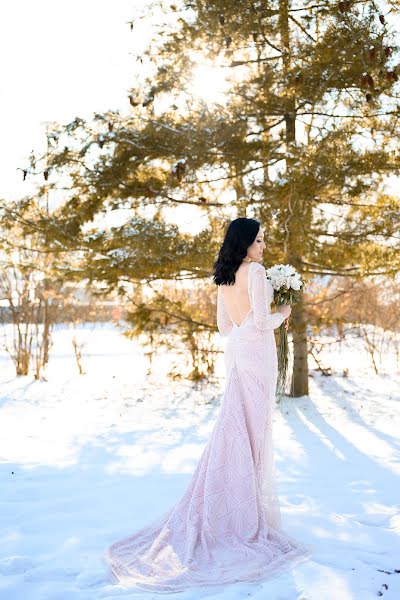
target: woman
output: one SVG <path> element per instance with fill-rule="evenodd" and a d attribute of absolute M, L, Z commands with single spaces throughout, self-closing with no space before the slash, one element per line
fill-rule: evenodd
<path fill-rule="evenodd" d="M 214 267 L 213 281 L 218 285 L 217 300 L 217 324 L 220 334 L 227 338 L 225 350 L 226 385 L 218 416 L 210 437 L 183 497 L 159 519 L 128 537 L 114 543 L 103 555 L 117 581 L 124 585 L 164 593 L 181 591 L 189 587 L 233 583 L 239 581 L 257 582 L 310 555 L 309 549 L 283 533 L 276 489 L 272 448 L 272 416 L 277 378 L 277 358 L 274 331 L 290 314 L 291 306 L 279 306 L 274 314 L 270 312 L 273 289 L 260 262 L 265 248 L 264 234 L 259 222 L 253 219 L 237 218 L 229 224 Z"/>

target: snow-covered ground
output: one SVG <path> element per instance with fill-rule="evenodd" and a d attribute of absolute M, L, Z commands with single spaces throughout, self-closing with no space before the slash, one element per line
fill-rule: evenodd
<path fill-rule="evenodd" d="M 89 325 L 78 333 L 88 339 L 82 362 L 88 374 L 79 376 L 73 355 L 71 329 L 61 325 L 55 330 L 47 381 L 34 381 L 31 376 L 16 378 L 10 357 L 0 352 L 0 540 L 0 598 L 6 600 L 89 600 L 117 598 L 162 598 L 158 594 L 121 588 L 108 580 L 100 555 L 111 542 L 135 531 L 166 511 L 183 493 L 214 424 L 224 387 L 224 367 L 222 353 L 218 358 L 216 378 L 211 383 L 195 385 L 187 381 L 170 381 L 166 375 L 175 357 L 162 353 L 154 359 L 153 372 L 147 375 L 148 363 L 139 344 L 123 338 L 114 326 L 97 324 L 93 331 Z M 400 599 L 400 405 L 399 374 L 394 364 L 382 375 L 375 375 L 357 340 L 321 354 L 325 365 L 333 368 L 332 376 L 325 377 L 311 370 L 309 398 L 285 399 L 275 412 L 274 443 L 284 530 L 314 548 L 312 559 L 262 584 L 236 584 L 222 588 L 199 588 L 167 597 L 185 600 L 199 598 L 232 600 L 249 597 L 260 600 L 367 600 L 381 596 L 386 600 Z M 343 377 L 343 367 L 349 368 L 349 377 Z"/>

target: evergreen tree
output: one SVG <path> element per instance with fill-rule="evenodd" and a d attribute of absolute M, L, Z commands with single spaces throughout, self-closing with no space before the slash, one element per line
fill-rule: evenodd
<path fill-rule="evenodd" d="M 392 277 L 399 271 L 399 199 L 390 195 L 384 186 L 387 176 L 399 174 L 400 158 L 398 143 L 399 118 L 398 49 L 392 23 L 400 8 L 400 2 L 346 1 L 291 2 L 287 0 L 182 0 L 173 4 L 162 3 L 157 9 L 164 20 L 152 45 L 140 59 L 144 75 L 129 92 L 130 114 L 95 113 L 92 124 L 78 118 L 57 132 L 58 142 L 50 156 L 50 167 L 69 174 L 72 194 L 45 225 L 59 245 L 84 249 L 85 274 L 114 288 L 126 280 L 194 278 L 209 277 L 228 218 L 251 215 L 261 221 L 267 242 L 266 267 L 278 262 L 290 263 L 305 276 L 336 275 L 360 278 L 378 273 Z M 303 300 L 294 306 L 291 317 L 294 353 L 293 395 L 308 394 L 306 309 Z M 224 103 L 208 104 L 192 95 L 192 79 L 200 61 L 209 61 L 228 74 L 229 84 Z M 183 235 L 177 226 L 166 222 L 166 216 L 183 206 L 196 206 L 209 216 L 209 228 L 195 236 Z M 93 219 L 117 209 L 128 216 L 116 227 L 89 226 Z"/>

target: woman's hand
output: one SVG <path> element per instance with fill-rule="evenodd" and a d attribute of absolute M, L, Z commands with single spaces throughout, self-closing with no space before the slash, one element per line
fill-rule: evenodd
<path fill-rule="evenodd" d="M 286 319 L 290 316 L 292 309 L 290 305 L 279 305 L 277 308 L 277 312 L 280 312 L 285 318 Z"/>

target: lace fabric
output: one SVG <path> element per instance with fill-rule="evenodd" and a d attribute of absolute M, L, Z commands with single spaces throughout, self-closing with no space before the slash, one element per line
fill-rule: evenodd
<path fill-rule="evenodd" d="M 252 314 L 255 327 L 260 330 L 274 329 L 283 323 L 285 319 L 283 315 L 279 312 L 271 313 L 270 306 L 273 300 L 274 291 L 272 285 L 266 276 L 266 270 L 261 264 L 254 262 L 249 264 L 248 277 L 248 289 L 251 308 L 239 327 L 231 318 L 225 305 L 220 285 L 218 286 L 217 303 L 217 327 L 222 336 L 227 336 L 235 326 L 240 328 Z"/>
<path fill-rule="evenodd" d="M 281 324 L 285 318 L 279 313 L 271 313 L 270 306 L 273 296 L 273 289 L 266 277 L 264 266 L 251 262 L 248 273 L 248 289 L 251 308 L 239 327 L 232 321 L 225 306 L 219 286 L 217 298 L 217 324 L 219 332 L 226 338 L 225 354 L 226 384 L 219 412 L 214 427 L 182 498 L 158 519 L 125 538 L 114 543 L 102 554 L 114 580 L 125 586 L 163 593 L 178 592 L 190 587 L 232 583 L 242 581 L 262 581 L 310 556 L 310 548 L 289 536 L 282 528 L 272 444 L 272 427 L 277 377 L 277 355 L 273 329 Z"/>

